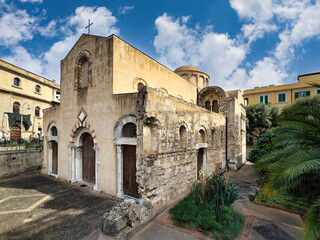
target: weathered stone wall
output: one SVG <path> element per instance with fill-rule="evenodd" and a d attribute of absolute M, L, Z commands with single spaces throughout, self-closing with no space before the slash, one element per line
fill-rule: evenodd
<path fill-rule="evenodd" d="M 43 160 L 43 152 L 42 150 L 32 149 L 23 149 L 25 150 L 1 151 L 0 152 L 0 178 L 9 176 L 25 172 L 26 171 L 37 169 L 41 168 Z"/>
<path fill-rule="evenodd" d="M 225 117 L 218 114 L 158 91 L 148 88 L 144 96 L 145 100 L 145 108 L 143 112 L 139 107 L 140 111 L 138 122 L 137 167 L 137 181 L 139 184 L 139 190 L 142 197 L 148 198 L 157 209 L 169 204 L 180 196 L 188 193 L 190 189 L 197 179 L 197 157 L 199 148 L 205 148 L 205 155 L 204 168 L 207 174 L 210 175 L 216 172 L 218 168 L 225 168 Z M 156 130 L 151 132 L 152 151 L 146 147 L 145 136 L 143 128 L 150 124 Z M 181 148 L 181 140 L 179 134 L 179 129 L 182 125 L 187 129 L 185 150 Z M 205 142 L 199 142 L 198 134 L 200 129 L 205 130 Z M 139 93 L 138 99 L 140 98 L 142 93 Z"/>
<path fill-rule="evenodd" d="M 221 104 L 222 111 L 226 115 L 228 120 L 227 125 L 227 157 L 230 169 L 236 170 L 240 166 L 245 163 L 246 159 L 246 128 L 245 124 L 246 120 L 246 114 L 245 110 L 240 101 L 240 100 L 235 97 L 231 97 L 222 99 Z"/>

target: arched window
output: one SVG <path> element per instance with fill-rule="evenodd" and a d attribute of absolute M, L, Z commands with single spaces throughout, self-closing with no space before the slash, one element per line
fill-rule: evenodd
<path fill-rule="evenodd" d="M 13 105 L 13 113 L 20 114 L 20 104 L 18 102 L 14 102 Z"/>
<path fill-rule="evenodd" d="M 35 91 L 36 93 L 40 93 L 40 89 L 41 89 L 40 85 L 36 85 L 35 87 Z"/>
<path fill-rule="evenodd" d="M 35 110 L 35 116 L 38 117 L 40 116 L 40 107 L 36 107 Z"/>
<path fill-rule="evenodd" d="M 133 123 L 128 123 L 124 125 L 122 129 L 122 137 L 129 138 L 135 138 L 137 137 L 136 130 L 136 125 Z"/>
<path fill-rule="evenodd" d="M 16 77 L 15 79 L 14 77 L 14 84 L 13 82 L 14 86 L 20 86 L 20 79 Z"/>
<path fill-rule="evenodd" d="M 205 104 L 205 108 L 211 111 L 211 106 L 210 101 L 206 101 Z"/>
<path fill-rule="evenodd" d="M 144 151 L 147 153 L 154 153 L 158 151 L 158 139 L 159 135 L 158 130 L 158 121 L 156 118 L 152 117 L 146 120 L 146 124 L 143 127 L 143 141 Z"/>
<path fill-rule="evenodd" d="M 180 148 L 185 149 L 187 144 L 187 133 L 186 128 L 185 126 L 181 126 L 179 129 L 180 143 Z"/>
<path fill-rule="evenodd" d="M 214 112 L 218 113 L 219 111 L 218 101 L 216 100 L 214 100 L 213 103 L 213 110 L 212 108 L 213 112 Z"/>
<path fill-rule="evenodd" d="M 144 84 L 140 82 L 139 84 L 138 82 L 138 87 L 137 87 L 139 92 L 141 92 L 143 89 L 145 85 Z"/>
<path fill-rule="evenodd" d="M 206 141 L 206 135 L 204 130 L 203 129 L 200 129 L 199 133 L 198 131 L 198 143 L 205 143 Z"/>
<path fill-rule="evenodd" d="M 84 50 L 86 51 L 82 51 L 78 56 L 76 60 L 75 69 L 75 81 L 74 83 L 75 89 L 80 88 L 85 88 L 92 85 L 92 79 L 91 60 L 91 55 L 88 51 Z"/>
<path fill-rule="evenodd" d="M 211 132 L 211 144 L 214 145 L 215 135 L 215 129 L 212 129 Z"/>
<path fill-rule="evenodd" d="M 58 134 L 57 133 L 57 129 L 54 125 L 51 129 L 51 136 L 57 136 Z"/>

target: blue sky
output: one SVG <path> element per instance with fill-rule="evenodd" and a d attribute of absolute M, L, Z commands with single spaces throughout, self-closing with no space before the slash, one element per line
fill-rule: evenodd
<path fill-rule="evenodd" d="M 161 1 L 139 0 L 17 0 L 0 0 L 0 58 L 50 79 L 60 80 L 60 62 L 72 47 L 82 33 L 86 33 L 85 27 L 90 17 L 92 23 L 91 34 L 105 36 L 115 34 L 158 61 L 173 70 L 181 65 L 194 65 L 210 75 L 210 85 L 216 85 L 228 89 L 245 89 L 262 86 L 297 82 L 297 75 L 320 71 L 320 0 L 288 0 L 284 1 L 272 0 L 203 0 L 193 1 L 189 0 Z"/>

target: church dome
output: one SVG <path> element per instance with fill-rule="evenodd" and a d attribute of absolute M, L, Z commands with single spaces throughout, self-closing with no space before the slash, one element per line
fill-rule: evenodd
<path fill-rule="evenodd" d="M 209 75 L 205 73 L 196 67 L 188 65 L 184 65 L 186 66 L 182 66 L 176 69 L 174 72 L 189 82 L 200 90 L 206 87 L 208 87 L 209 83 L 209 79 L 210 79 Z"/>
<path fill-rule="evenodd" d="M 186 66 L 182 66 L 178 68 L 175 70 L 174 71 L 174 72 L 187 71 L 195 71 L 202 72 L 201 70 L 196 67 L 189 65 L 184 65 Z"/>

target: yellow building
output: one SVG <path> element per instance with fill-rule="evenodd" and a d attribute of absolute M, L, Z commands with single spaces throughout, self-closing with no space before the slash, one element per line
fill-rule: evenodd
<path fill-rule="evenodd" d="M 60 86 L 55 81 L 51 81 L 35 74 L 18 67 L 2 60 L 0 60 L 0 107 L 1 125 L 0 137 L 1 139 L 5 138 L 8 140 L 19 140 L 22 132 L 22 139 L 29 139 L 31 135 L 36 138 L 43 135 L 43 109 L 50 107 L 55 103 L 60 103 Z M 22 120 L 23 124 L 22 130 L 21 132 L 21 113 L 23 116 Z"/>
<path fill-rule="evenodd" d="M 298 78 L 298 83 L 281 85 L 277 86 L 271 85 L 263 87 L 257 87 L 253 89 L 245 90 L 243 95 L 244 101 L 244 105 L 250 105 L 260 103 L 264 103 L 271 104 L 280 108 L 281 109 L 286 105 L 290 104 L 299 98 L 304 97 L 311 97 L 317 94 L 320 94 L 320 89 L 312 86 L 309 84 L 315 83 L 320 84 L 320 73 L 309 73 L 311 74 L 299 75 Z"/>

